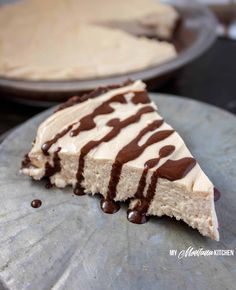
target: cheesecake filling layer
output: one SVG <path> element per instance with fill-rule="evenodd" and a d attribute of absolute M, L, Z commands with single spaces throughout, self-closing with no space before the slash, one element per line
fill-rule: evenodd
<path fill-rule="evenodd" d="M 159 116 L 156 105 L 150 100 L 143 84 L 140 80 L 120 87 L 103 90 L 93 98 L 93 93 L 81 98 L 73 98 L 73 102 L 70 100 L 55 113 L 39 126 L 36 139 L 30 152 L 24 162 L 22 171 L 36 179 L 46 177 L 50 178 L 51 183 L 59 187 L 64 187 L 69 184 L 74 187 L 74 193 L 78 195 L 86 193 L 100 193 L 103 197 L 101 201 L 101 208 L 108 213 L 116 212 L 119 208 L 119 201 L 131 200 L 127 216 L 131 222 L 144 223 L 149 215 L 170 215 L 183 220 L 191 226 L 198 229 L 202 234 L 217 240 L 219 239 L 218 226 L 214 205 L 214 190 L 213 186 L 187 148 L 179 134 Z"/>

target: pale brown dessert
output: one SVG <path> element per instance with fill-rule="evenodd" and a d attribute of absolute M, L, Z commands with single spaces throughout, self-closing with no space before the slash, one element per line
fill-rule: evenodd
<path fill-rule="evenodd" d="M 81 98 L 75 97 L 70 100 L 39 126 L 34 144 L 23 164 L 22 172 L 38 180 L 48 176 L 52 184 L 62 188 L 68 185 L 73 186 L 75 194 L 95 194 L 100 193 L 103 197 L 101 204 L 103 211 L 110 213 L 116 212 L 119 208 L 119 201 L 130 200 L 128 218 L 131 222 L 142 223 L 146 221 L 148 217 L 153 215 L 158 216 L 166 215 L 184 221 L 190 226 L 197 229 L 203 235 L 219 241 L 218 223 L 214 203 L 214 187 L 186 146 L 182 138 L 170 125 L 165 122 L 157 110 L 156 106 L 149 98 L 143 82 L 137 80 L 136 82 L 114 87 L 101 88 Z"/>

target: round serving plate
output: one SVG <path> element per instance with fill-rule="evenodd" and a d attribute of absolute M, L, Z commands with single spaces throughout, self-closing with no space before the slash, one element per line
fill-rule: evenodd
<path fill-rule="evenodd" d="M 13 79 L 0 77 L 0 89 L 6 93 L 10 97 L 32 100 L 53 101 L 63 100 L 69 96 L 93 89 L 99 86 L 120 83 L 128 79 L 141 79 L 148 82 L 150 88 L 154 84 L 161 83 L 166 80 L 170 76 L 172 72 L 180 68 L 200 55 L 212 44 L 216 37 L 216 20 L 214 16 L 207 7 L 198 4 L 194 1 L 180 0 L 171 1 L 166 1 L 174 5 L 178 10 L 181 16 L 181 22 L 176 31 L 173 41 L 179 53 L 177 57 L 170 61 L 157 66 L 154 66 L 147 69 L 118 76 L 112 76 L 99 79 L 74 80 L 47 81 L 34 81 L 19 79 Z"/>
<path fill-rule="evenodd" d="M 20 175 L 19 170 L 22 157 L 29 149 L 39 123 L 47 117 L 53 110 L 48 110 L 23 124 L 8 136 L 0 147 L 0 289 L 41 290 L 45 289 L 92 290 L 114 289 L 138 290 L 175 289 L 210 290 L 235 289 L 236 260 L 234 256 L 206 256 L 178 257 L 179 253 L 191 247 L 195 250 L 235 250 L 236 240 L 236 164 L 236 117 L 220 109 L 198 102 L 182 98 L 153 94 L 152 98 L 157 104 L 162 114 L 179 132 L 198 161 L 215 185 L 222 193 L 221 199 L 215 204 L 220 226 L 220 241 L 217 242 L 204 237 L 183 223 L 169 218 L 152 218 L 147 224 L 139 225 L 128 223 L 124 207 L 114 215 L 103 214 L 99 204 L 99 198 L 87 196 L 73 196 L 71 188 L 61 189 L 52 188 L 49 190 L 45 189 L 43 182 L 32 181 L 29 177 Z M 33 199 L 40 199 L 43 205 L 35 210 L 30 204 Z M 177 250 L 178 255 L 170 255 L 170 250 Z"/>

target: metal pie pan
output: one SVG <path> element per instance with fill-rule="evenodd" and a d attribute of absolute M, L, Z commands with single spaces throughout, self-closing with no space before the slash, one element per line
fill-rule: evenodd
<path fill-rule="evenodd" d="M 120 83 L 128 79 L 141 79 L 150 83 L 154 80 L 156 84 L 169 76 L 172 72 L 182 67 L 197 57 L 209 48 L 216 38 L 216 19 L 209 9 L 199 4 L 193 3 L 194 1 L 180 0 L 182 1 L 170 1 L 178 10 L 181 16 L 181 23 L 176 31 L 173 41 L 176 46 L 179 53 L 177 57 L 170 61 L 147 69 L 121 75 L 93 79 L 79 80 L 40 81 L 35 81 L 20 79 L 13 79 L 0 77 L 0 89 L 10 96 L 31 100 L 52 101 L 62 100 L 69 96 L 93 89 L 99 86 Z"/>

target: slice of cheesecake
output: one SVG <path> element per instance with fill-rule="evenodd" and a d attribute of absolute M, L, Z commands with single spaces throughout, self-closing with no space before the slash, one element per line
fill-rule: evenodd
<path fill-rule="evenodd" d="M 149 98 L 142 81 L 127 82 L 125 85 L 100 88 L 84 96 L 71 98 L 52 115 L 39 126 L 33 147 L 23 162 L 21 171 L 37 180 L 47 176 L 57 187 L 73 186 L 75 194 L 89 193 L 93 194 L 100 193 L 103 197 L 101 201 L 101 208 L 108 213 L 112 213 L 118 210 L 119 206 L 118 201 L 131 200 L 127 218 L 132 222 L 143 223 L 147 216 L 154 215 L 160 216 L 165 215 L 183 220 L 192 227 L 198 229 L 201 234 L 219 241 L 218 224 L 214 204 L 214 187 L 191 154 L 179 134 L 159 116 L 156 105 Z"/>

